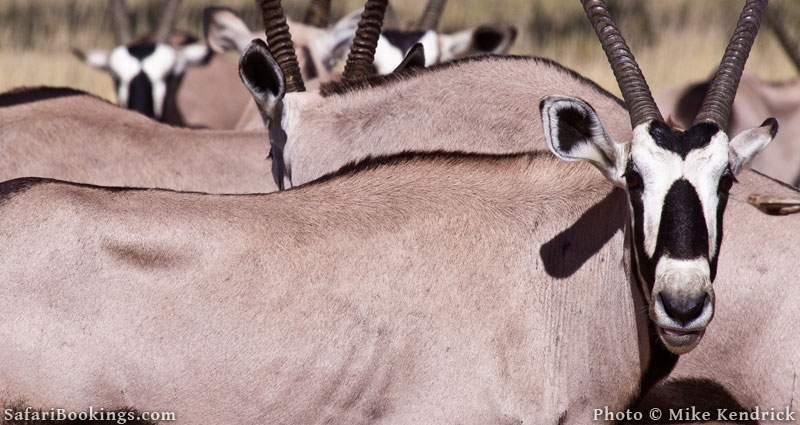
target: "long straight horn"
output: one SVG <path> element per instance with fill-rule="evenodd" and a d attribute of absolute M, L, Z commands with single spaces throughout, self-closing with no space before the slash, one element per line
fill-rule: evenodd
<path fill-rule="evenodd" d="M 111 4 L 114 30 L 117 44 L 120 45 L 126 45 L 132 40 L 131 17 L 126 0 L 112 0 Z"/>
<path fill-rule="evenodd" d="M 594 28 L 608 59 L 629 111 L 632 127 L 636 127 L 643 123 L 653 120 L 664 121 L 654 100 L 648 85 L 628 45 L 610 15 L 607 6 L 603 0 L 581 0 L 586 14 L 589 20 Z"/>
<path fill-rule="evenodd" d="M 446 0 L 429 0 L 419 22 L 418 29 L 425 31 L 432 30 L 436 30 L 438 27 L 446 5 Z"/>
<path fill-rule="evenodd" d="M 768 4 L 768 0 L 747 0 L 738 21 L 735 31 L 727 47 L 719 67 L 711 83 L 694 123 L 711 122 L 716 124 L 723 130 L 727 132 L 732 108 L 742 73 L 751 49 L 758 32 L 762 15 Z"/>
<path fill-rule="evenodd" d="M 324 28 L 329 25 L 331 6 L 331 0 L 311 0 L 311 1 L 304 17 L 304 23 L 310 25 L 320 28 Z"/>
<path fill-rule="evenodd" d="M 388 0 L 367 0 L 348 57 L 343 76 L 344 81 L 355 81 L 363 79 L 373 74 L 374 70 L 373 64 L 374 60 L 374 56 L 381 31 L 384 17 L 388 4 Z"/>
<path fill-rule="evenodd" d="M 165 42 L 172 33 L 176 22 L 177 14 L 181 1 L 179 0 L 167 0 L 163 6 L 157 29 L 155 38 L 157 42 L 161 43 Z"/>
<path fill-rule="evenodd" d="M 766 13 L 767 22 L 774 32 L 779 42 L 797 70 L 800 71 L 800 45 L 798 45 L 797 41 L 791 37 L 785 25 L 781 15 L 782 10 L 780 9 L 771 8 Z"/>
<path fill-rule="evenodd" d="M 281 0 L 257 0 L 257 4 L 261 9 L 269 51 L 280 67 L 284 75 L 286 87 L 286 92 L 304 92 L 305 88 L 288 25 L 281 4 Z"/>

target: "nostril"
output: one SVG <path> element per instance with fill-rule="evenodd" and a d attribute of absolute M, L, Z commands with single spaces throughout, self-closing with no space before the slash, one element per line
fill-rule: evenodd
<path fill-rule="evenodd" d="M 693 297 L 674 297 L 662 292 L 659 297 L 666 313 L 668 316 L 682 324 L 685 325 L 696 319 L 702 314 L 708 295 L 704 294 Z"/>

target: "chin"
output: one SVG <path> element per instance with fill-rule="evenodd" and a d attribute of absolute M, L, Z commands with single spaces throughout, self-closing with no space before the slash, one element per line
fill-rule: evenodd
<path fill-rule="evenodd" d="M 658 327 L 658 333 L 659 337 L 669 351 L 674 354 L 679 355 L 685 354 L 693 350 L 700 342 L 704 334 L 705 330 L 691 331 L 683 331 Z"/>

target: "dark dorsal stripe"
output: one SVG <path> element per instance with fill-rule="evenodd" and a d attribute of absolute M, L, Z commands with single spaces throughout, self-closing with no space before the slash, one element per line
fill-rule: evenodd
<path fill-rule="evenodd" d="M 676 153 L 685 159 L 689 152 L 692 150 L 704 147 L 708 145 L 712 136 L 719 132 L 719 127 L 715 124 L 707 122 L 695 125 L 686 131 L 675 130 L 671 128 L 666 124 L 660 121 L 655 121 L 650 125 L 649 133 L 659 147 Z"/>
<path fill-rule="evenodd" d="M 149 56 L 153 54 L 156 48 L 156 44 L 149 42 L 140 43 L 134 44 L 127 46 L 128 52 L 134 57 L 140 60 L 140 61 Z"/>
<path fill-rule="evenodd" d="M 381 34 L 394 46 L 404 52 L 408 51 L 412 47 L 427 33 L 423 31 L 409 31 L 387 30 Z"/>
<path fill-rule="evenodd" d="M 148 76 L 145 73 L 141 72 L 130 82 L 129 89 L 128 108 L 136 111 L 149 117 L 154 117 L 155 115 L 153 92 L 153 86 Z"/>
<path fill-rule="evenodd" d="M 42 86 L 38 87 L 24 87 L 11 90 L 0 94 L 0 108 L 20 105 L 65 97 L 79 96 L 84 97 L 89 97 L 107 104 L 112 104 L 106 100 L 84 91 L 66 87 L 47 87 Z"/>
<path fill-rule="evenodd" d="M 499 55 L 489 54 L 458 59 L 448 62 L 437 64 L 417 70 L 415 76 L 419 78 L 429 74 L 446 71 L 452 68 L 480 62 L 510 63 L 517 62 L 528 62 L 532 66 L 542 66 L 552 69 L 561 74 L 566 78 L 572 78 L 596 93 L 616 103 L 621 107 L 625 108 L 624 101 L 612 94 L 592 80 L 583 76 L 576 71 L 566 67 L 548 58 L 510 55 Z M 392 85 L 406 80 L 407 76 L 404 72 L 400 74 L 376 75 L 360 81 L 338 81 L 322 84 L 320 91 L 321 97 L 342 96 L 355 92 Z"/>

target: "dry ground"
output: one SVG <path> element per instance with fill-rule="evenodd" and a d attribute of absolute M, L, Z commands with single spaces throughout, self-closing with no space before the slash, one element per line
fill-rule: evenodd
<path fill-rule="evenodd" d="M 0 91 L 20 86 L 48 85 L 77 87 L 111 99 L 113 95 L 110 79 L 103 74 L 85 67 L 69 53 L 70 47 L 109 47 L 112 41 L 105 0 L 0 0 Z M 623 30 L 655 92 L 708 76 L 717 64 L 742 4 L 741 0 L 610 0 Z M 549 57 L 577 70 L 615 92 L 616 88 L 604 56 L 587 23 L 577 0 L 450 0 L 443 24 L 445 30 L 487 22 L 514 23 L 522 32 L 513 53 Z M 748 71 L 772 80 L 792 78 L 796 72 L 778 46 L 771 32 L 764 28 L 748 64 Z M 243 11 L 252 24 L 259 21 L 252 0 L 185 0 L 179 27 L 199 30 L 203 7 L 213 4 L 221 4 Z M 151 0 L 128 0 L 136 13 L 137 26 L 143 30 L 156 18 L 159 2 Z M 392 4 L 401 18 L 411 21 L 418 15 L 425 0 L 394 0 Z M 800 2 L 773 0 L 772 5 L 785 4 L 787 24 L 800 20 Z M 340 16 L 361 4 L 362 0 L 333 0 L 335 15 Z M 283 0 L 290 16 L 301 16 L 307 0 Z"/>

